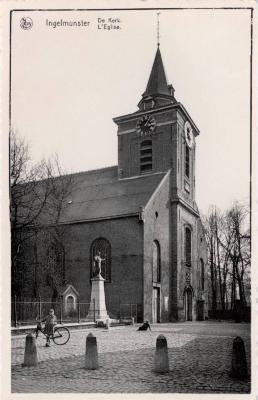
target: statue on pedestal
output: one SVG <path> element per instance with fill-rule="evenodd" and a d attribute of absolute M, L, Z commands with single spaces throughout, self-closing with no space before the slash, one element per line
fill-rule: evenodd
<path fill-rule="evenodd" d="M 90 282 L 92 282 L 91 289 L 91 302 L 87 318 L 91 320 L 94 318 L 97 322 L 98 320 L 105 321 L 109 318 L 106 308 L 104 283 L 105 281 L 101 274 L 101 264 L 106 259 L 101 257 L 101 253 L 99 250 L 94 257 L 94 275 Z"/>
<path fill-rule="evenodd" d="M 105 258 L 101 258 L 101 253 L 99 250 L 97 254 L 94 258 L 95 264 L 95 271 L 94 276 L 98 276 L 101 275 L 101 264 L 104 260 L 105 262 Z"/>

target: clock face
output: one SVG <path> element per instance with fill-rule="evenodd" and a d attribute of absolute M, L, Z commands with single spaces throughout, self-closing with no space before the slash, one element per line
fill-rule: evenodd
<path fill-rule="evenodd" d="M 193 135 L 193 131 L 190 123 L 187 121 L 184 126 L 184 129 L 185 139 L 188 146 L 189 147 L 191 148 L 192 147 L 194 142 Z"/>
<path fill-rule="evenodd" d="M 141 135 L 142 136 L 147 135 L 153 133 L 156 127 L 156 123 L 155 119 L 152 116 L 146 115 L 139 119 L 137 123 L 136 128 L 137 133 Z"/>

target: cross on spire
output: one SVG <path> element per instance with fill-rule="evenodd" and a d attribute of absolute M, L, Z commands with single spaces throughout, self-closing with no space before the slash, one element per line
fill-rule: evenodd
<path fill-rule="evenodd" d="M 159 48 L 160 44 L 160 32 L 159 27 L 160 23 L 159 18 L 160 12 L 158 12 L 157 15 L 157 45 Z"/>

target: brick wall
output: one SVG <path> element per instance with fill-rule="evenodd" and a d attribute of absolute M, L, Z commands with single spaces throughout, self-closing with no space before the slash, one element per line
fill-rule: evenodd
<path fill-rule="evenodd" d="M 137 217 L 129 217 L 125 218 L 86 223 L 72 224 L 67 226 L 64 239 L 65 247 L 65 266 L 67 283 L 72 284 L 79 293 L 81 302 L 90 302 L 91 294 L 90 269 L 91 265 L 91 245 L 94 240 L 101 237 L 107 238 L 111 245 L 111 283 L 105 282 L 106 303 L 108 312 L 112 315 L 117 316 L 119 308 L 119 303 L 129 303 L 138 304 L 139 310 L 142 309 L 143 295 L 143 273 L 142 269 L 143 261 L 143 228 Z M 39 233 L 38 244 L 38 274 L 41 274 L 40 270 L 46 262 L 46 251 L 42 237 Z M 50 289 L 46 286 L 46 282 L 43 278 L 40 289 L 42 300 L 50 299 L 51 293 Z M 30 285 L 34 278 L 32 268 Z M 33 252 L 30 252 L 31 261 L 33 258 Z"/>
<path fill-rule="evenodd" d="M 152 274 L 153 268 L 153 244 L 154 240 L 158 240 L 160 247 L 161 270 L 160 301 L 161 321 L 165 322 L 169 320 L 169 310 L 166 306 L 166 302 L 169 301 L 169 295 L 170 257 L 169 222 L 170 207 L 169 203 L 170 185 L 169 172 L 164 178 L 160 187 L 156 191 L 150 200 L 144 212 L 144 319 L 152 320 L 152 307 L 153 285 L 153 278 Z"/>

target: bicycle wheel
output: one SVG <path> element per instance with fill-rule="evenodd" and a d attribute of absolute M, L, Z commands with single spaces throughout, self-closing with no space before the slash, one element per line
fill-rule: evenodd
<path fill-rule="evenodd" d="M 67 343 L 70 338 L 70 333 L 68 329 L 69 328 L 63 327 L 59 327 L 55 329 L 54 334 L 52 338 L 55 344 L 59 345 L 63 345 Z"/>

